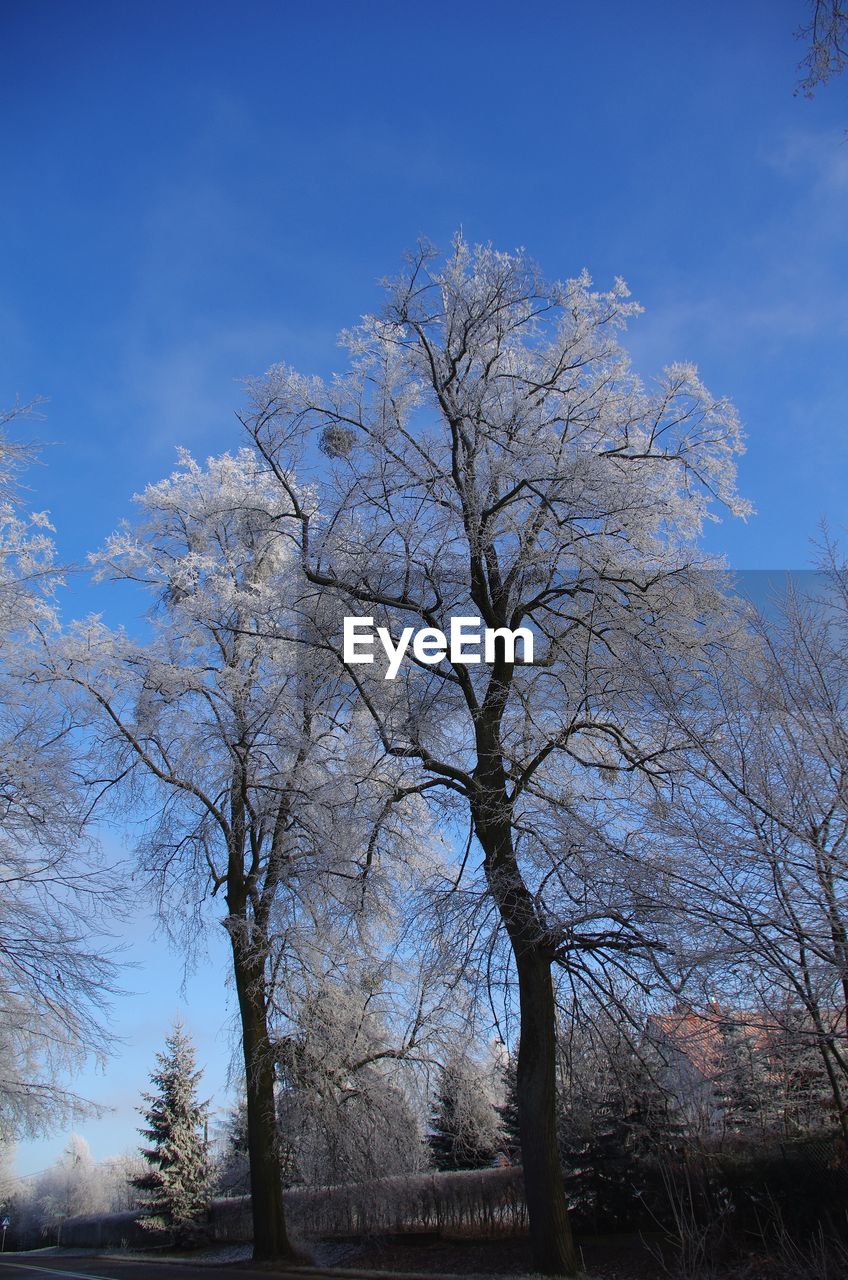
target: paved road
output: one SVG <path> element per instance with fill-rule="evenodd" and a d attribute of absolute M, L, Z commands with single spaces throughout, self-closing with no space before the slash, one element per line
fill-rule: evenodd
<path fill-rule="evenodd" d="M 222 1269 L 217 1267 L 189 1267 L 170 1264 L 86 1256 L 74 1257 L 66 1255 L 54 1258 L 34 1256 L 29 1261 L 25 1254 L 0 1259 L 0 1280 L 47 1280 L 51 1276 L 58 1280 L 214 1280 L 222 1280 Z"/>
<path fill-rule="evenodd" d="M 266 1268 L 253 1270 L 243 1264 L 234 1267 L 222 1266 L 185 1265 L 141 1260 L 102 1258 L 83 1255 L 76 1257 L 65 1255 L 55 1257 L 20 1254 L 0 1257 L 0 1280 L 47 1280 L 51 1275 L 57 1280 L 221 1280 L 228 1275 L 237 1280 L 270 1280 L 321 1280 L 325 1277 L 332 1277 L 333 1273 L 306 1268 L 289 1271 Z"/>
<path fill-rule="evenodd" d="M 345 1268 L 341 1271 L 303 1266 L 287 1269 L 278 1269 L 271 1264 L 256 1264 L 244 1263 L 208 1265 L 93 1256 L 89 1254 L 49 1256 L 36 1252 L 0 1256 L 0 1280 L 49 1280 L 51 1275 L 57 1280 L 358 1280 L 438 1280 L 431 1274 L 360 1271 Z"/>

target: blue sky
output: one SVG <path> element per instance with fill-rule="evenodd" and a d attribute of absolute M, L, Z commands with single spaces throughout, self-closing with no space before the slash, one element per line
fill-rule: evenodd
<path fill-rule="evenodd" d="M 32 505 L 52 510 L 63 559 L 82 559 L 128 510 L 130 495 L 171 469 L 179 443 L 201 456 L 239 446 L 239 381 L 280 359 L 321 374 L 341 365 L 335 333 L 380 302 L 377 283 L 421 233 L 445 246 L 454 230 L 505 249 L 524 244 L 551 276 L 573 275 L 586 266 L 602 288 L 620 273 L 646 308 L 627 339 L 637 365 L 647 376 L 672 360 L 694 359 L 711 390 L 732 396 L 748 428 L 748 452 L 740 465 L 740 486 L 759 511 L 747 524 L 728 522 L 709 530 L 707 543 L 739 568 L 803 567 L 822 517 L 838 530 L 846 525 L 848 265 L 848 76 L 833 82 L 810 101 L 792 95 L 803 47 L 792 36 L 806 15 L 803 0 L 576 3 L 314 3 L 4 0 L 0 8 L 0 175 L 0 405 L 43 395 L 47 419 L 27 430 L 48 445 L 28 480 Z M 131 1102 L 178 1006 L 179 958 L 148 941 L 150 922 L 140 919 L 131 951 L 140 964 L 130 983 L 138 993 L 116 1012 L 128 1045 L 95 1090 L 119 1112 L 85 1132 L 98 1156 L 135 1144 Z M 189 987 L 190 1016 L 216 1092 L 222 1087 L 227 1058 L 222 955 Z M 124 606 L 77 580 L 66 593 L 66 617 L 101 607 L 117 622 Z M 66 1140 L 61 1136 L 20 1150 L 21 1170 L 41 1169 Z"/>

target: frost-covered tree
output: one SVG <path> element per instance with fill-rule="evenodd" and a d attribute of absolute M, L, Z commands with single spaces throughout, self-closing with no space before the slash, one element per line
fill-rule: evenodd
<path fill-rule="evenodd" d="M 804 75 L 798 86 L 798 90 L 811 98 L 816 89 L 843 71 L 848 60 L 848 6 L 844 0 L 807 0 L 809 15 L 808 21 L 796 34 L 808 43 L 807 51 L 800 67 Z"/>
<path fill-rule="evenodd" d="M 504 1137 L 500 1129 L 492 1076 L 470 1057 L 456 1056 L 445 1063 L 439 1070 L 431 1113 L 427 1141 L 433 1164 L 440 1171 L 486 1168 L 490 1166 L 497 1152 L 504 1144 Z"/>
<path fill-rule="evenodd" d="M 72 1135 L 59 1160 L 37 1180 L 34 1190 L 34 1195 L 42 1228 L 58 1227 L 67 1218 L 95 1212 L 102 1207 L 97 1167 L 94 1162 L 87 1142 L 80 1135 Z"/>
<path fill-rule="evenodd" d="M 141 1153 L 148 1165 L 148 1171 L 132 1180 L 133 1185 L 145 1195 L 144 1222 L 172 1227 L 180 1233 L 198 1222 L 208 1210 L 212 1173 L 208 1153 L 206 1132 L 208 1105 L 198 1098 L 197 1089 L 203 1072 L 197 1069 L 192 1041 L 181 1025 L 176 1024 L 166 1039 L 164 1052 L 156 1055 L 158 1064 L 150 1077 L 155 1092 L 143 1094 L 146 1108 L 141 1111 L 146 1124 L 139 1130 L 147 1142 Z"/>
<path fill-rule="evenodd" d="M 218 1133 L 216 1142 L 215 1175 L 216 1193 L 225 1196 L 237 1196 L 249 1193 L 250 1188 L 247 1113 L 246 1101 L 242 1099 L 228 1111 Z M 284 1168 L 283 1173 L 284 1180 L 286 1172 Z"/>
<path fill-rule="evenodd" d="M 557 1125 L 560 1151 L 575 1206 L 601 1229 L 625 1226 L 639 1216 L 640 1190 L 645 1188 L 645 1156 L 666 1158 L 681 1147 L 683 1132 L 680 1114 L 646 1048 L 638 1006 L 626 1018 L 621 1008 L 570 1008 L 564 1015 L 558 1063 Z"/>
<path fill-rule="evenodd" d="M 302 573 L 349 615 L 371 617 L 397 643 L 405 628 L 429 629 L 429 648 L 407 649 L 394 680 L 385 679 L 387 664 L 354 665 L 346 671 L 388 755 L 428 784 L 433 804 L 439 791 L 454 831 L 469 826 L 465 872 L 482 862 L 485 908 L 494 907 L 510 949 L 520 1001 L 518 1084 L 525 1180 L 535 1267 L 547 1273 L 575 1272 L 578 1264 L 567 1218 L 554 1115 L 556 1043 L 552 963 L 574 971 L 587 957 L 626 956 L 653 946 L 658 918 L 646 915 L 638 870 L 598 870 L 609 853 L 595 831 L 600 792 L 622 774 L 657 772 L 668 742 L 664 727 L 646 713 L 635 669 L 653 653 L 694 660 L 718 600 L 693 543 L 715 504 L 744 515 L 733 485 L 741 432 L 732 406 L 708 393 L 691 365 L 672 365 L 647 388 L 630 368 L 618 335 L 636 309 L 620 281 L 607 293 L 593 291 L 588 275 L 549 284 L 525 255 L 470 248 L 460 237 L 443 263 L 427 245 L 411 256 L 389 291 L 385 309 L 344 335 L 350 367 L 327 384 L 279 365 L 253 384 L 245 423 L 296 515 Z M 494 660 L 466 663 L 437 649 L 435 632 L 450 633 L 451 619 L 472 617 L 492 630 L 530 628 L 536 664 L 517 662 L 502 638 L 495 643 Z M 294 464 L 316 498 L 305 501 L 289 477 Z M 323 638 L 328 650 L 341 654 L 339 629 Z M 329 461 L 313 467 L 318 445 Z"/>
<path fill-rule="evenodd" d="M 93 774 L 116 784 L 112 793 L 124 811 L 129 797 L 150 822 L 140 849 L 141 868 L 172 930 L 190 943 L 204 922 L 202 903 L 220 893 L 226 899 L 223 922 L 229 938 L 240 1019 L 247 1105 L 255 1252 L 258 1257 L 285 1256 L 290 1250 L 285 1230 L 279 1162 L 274 1137 L 274 1068 L 269 1039 L 269 994 L 275 962 L 271 952 L 282 898 L 297 903 L 300 872 L 309 867 L 315 833 L 300 803 L 322 780 L 312 754 L 327 723 L 318 715 L 309 670 L 298 660 L 296 639 L 269 639 L 281 620 L 279 601 L 291 592 L 286 570 L 291 558 L 282 527 L 289 505 L 247 451 L 210 460 L 204 468 L 183 452 L 176 472 L 140 495 L 141 520 L 118 531 L 94 562 L 102 576 L 146 585 L 157 601 L 147 642 L 136 642 L 94 620 L 77 628 L 53 654 L 53 679 L 76 694 L 80 714 L 87 714 L 99 764 Z"/>
<path fill-rule="evenodd" d="M 62 1078 L 92 1055 L 102 1061 L 110 1043 L 101 1018 L 117 973 L 104 945 L 96 945 L 98 931 L 104 932 L 104 907 L 114 917 L 117 907 L 115 883 L 88 828 L 88 799 L 79 784 L 79 744 L 74 740 L 74 719 L 37 679 L 43 638 L 56 630 L 55 593 L 59 580 L 47 514 L 20 512 L 15 478 L 29 451 L 8 441 L 1 428 L 17 414 L 0 414 L 0 1144 L 18 1136 L 40 1134 L 67 1116 L 97 1110 L 65 1085 Z"/>
<path fill-rule="evenodd" d="M 112 1213 L 138 1209 L 143 1195 L 132 1184 L 132 1180 L 141 1176 L 146 1167 L 141 1155 L 127 1154 L 94 1163 L 85 1139 L 73 1134 L 60 1157 L 53 1165 L 36 1176 L 22 1179 L 10 1179 L 7 1189 L 8 1199 L 7 1207 L 16 1227 L 27 1237 L 56 1233 L 61 1235 L 61 1226 L 68 1217 Z M 2 1181 L 0 1183 L 0 1204 L 3 1199 Z"/>
<path fill-rule="evenodd" d="M 517 1083 L 517 1053 L 510 1055 L 502 1070 L 502 1079 L 501 1084 L 502 1100 L 497 1108 L 504 1153 L 513 1164 L 521 1165 L 521 1146 Z"/>
<path fill-rule="evenodd" d="M 650 807 L 645 832 L 655 866 L 661 865 L 670 896 L 682 901 L 701 954 L 700 971 L 744 1023 L 763 1028 L 782 1046 L 781 1057 L 792 1043 L 799 1064 L 814 1050 L 829 1081 L 832 1111 L 848 1141 L 848 735 L 848 664 L 845 641 L 848 624 L 848 570 L 831 549 L 807 595 L 793 589 L 761 615 L 751 614 L 747 647 L 715 651 L 694 682 L 671 681 L 660 692 L 689 742 L 672 798 Z M 791 1115 L 791 1080 L 785 1101 Z M 813 1085 L 809 1066 L 801 1074 Z"/>
<path fill-rule="evenodd" d="M 361 1067 L 340 1086 L 315 1077 L 286 1077 L 279 1100 L 279 1134 L 290 1182 L 300 1185 L 334 1185 L 360 1182 L 421 1172 L 428 1164 L 422 1151 L 420 1122 L 396 1074 L 370 1066 Z"/>
<path fill-rule="evenodd" d="M 191 945 L 220 897 L 231 951 L 243 1052 L 255 1256 L 272 1257 L 289 1254 L 282 1199 L 282 1173 L 275 1135 L 275 1024 L 299 998 L 299 983 L 329 946 L 357 945 L 367 931 L 364 901 L 386 904 L 392 898 L 379 865 L 381 847 L 390 842 L 403 789 L 353 724 L 354 714 L 339 695 L 336 674 L 311 641 L 322 602 L 302 601 L 303 583 L 291 537 L 292 501 L 256 454 L 246 449 L 199 464 L 182 452 L 176 472 L 139 496 L 140 519 L 117 532 L 94 560 L 101 577 L 144 584 L 155 597 L 148 638 L 138 642 L 91 619 L 53 649 L 53 678 L 78 695 L 75 706 L 88 714 L 98 762 L 94 780 L 107 778 L 121 814 L 129 801 L 150 819 L 138 849 L 141 867 L 173 932 Z M 412 852 L 422 843 L 406 825 L 404 839 Z M 313 501 L 288 478 L 300 501 Z"/>
<path fill-rule="evenodd" d="M 393 990 L 389 965 L 372 968 L 348 963 L 343 971 L 325 971 L 301 998 L 287 1034 L 277 1044 L 280 1085 L 278 1115 L 280 1141 L 292 1181 L 311 1185 L 353 1182 L 417 1172 L 426 1164 L 422 1151 L 421 1126 L 413 1103 L 428 1055 L 428 1023 L 421 1004 L 408 1007 L 406 1019 L 396 1019 L 402 1002 Z"/>
<path fill-rule="evenodd" d="M 105 1213 L 115 1213 L 138 1209 L 142 1194 L 134 1186 L 134 1180 L 143 1175 L 145 1167 L 143 1157 L 135 1151 L 107 1158 L 97 1166 L 99 1186 L 99 1200 L 97 1211 Z"/>
<path fill-rule="evenodd" d="M 87 1142 L 81 1136 L 73 1134 L 56 1163 L 35 1177 L 21 1180 L 16 1187 L 11 1214 L 16 1226 L 25 1234 L 51 1235 L 60 1243 L 62 1225 L 68 1217 L 109 1211 L 111 1205 L 105 1189 L 104 1169 L 93 1161 Z"/>
<path fill-rule="evenodd" d="M 14 1175 L 14 1170 L 16 1149 L 14 1144 L 0 1142 L 0 1213 L 6 1215 L 17 1187 L 17 1180 Z"/>

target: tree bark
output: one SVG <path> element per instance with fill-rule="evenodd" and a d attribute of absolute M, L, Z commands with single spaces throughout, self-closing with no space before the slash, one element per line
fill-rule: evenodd
<path fill-rule="evenodd" d="M 546 1275 L 576 1275 L 580 1267 L 569 1220 L 556 1133 L 556 1013 L 551 970 L 551 958 L 546 946 L 544 922 L 540 920 L 531 895 L 519 869 L 513 843 L 513 816 L 496 731 L 482 719 L 477 725 L 480 762 L 474 776 L 475 789 L 471 800 L 475 829 L 484 852 L 487 881 L 509 936 L 519 978 L 520 1036 L 517 1070 L 517 1097 L 525 1188 L 534 1270 Z"/>
<path fill-rule="evenodd" d="M 240 939 L 231 932 L 235 981 L 240 1011 L 245 1072 L 249 1161 L 254 1246 L 253 1255 L 255 1260 L 295 1257 L 287 1234 L 282 1189 L 282 1174 L 277 1143 L 273 1061 L 268 1031 L 263 977 L 265 969 L 244 956 Z"/>
<path fill-rule="evenodd" d="M 578 1258 L 568 1217 L 564 1183 L 556 1132 L 556 1031 L 555 1006 L 550 961 L 532 950 L 515 954 L 519 983 L 521 1029 L 517 1069 L 517 1095 L 525 1191 L 530 1225 L 530 1234 L 534 1269 L 546 1275 L 575 1275 L 578 1270 Z"/>

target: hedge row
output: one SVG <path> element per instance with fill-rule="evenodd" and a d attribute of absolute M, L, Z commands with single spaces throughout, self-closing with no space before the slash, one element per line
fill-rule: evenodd
<path fill-rule="evenodd" d="M 844 1225 L 848 1199 L 848 1156 L 839 1140 L 817 1138 L 736 1151 L 696 1152 L 626 1162 L 626 1166 L 589 1162 L 567 1174 L 566 1183 L 575 1229 L 592 1233 L 673 1225 L 675 1188 L 685 1188 L 691 1212 L 703 1221 L 730 1207 L 736 1227 L 750 1229 L 779 1212 L 785 1224 L 803 1235 L 822 1224 Z M 421 1174 L 346 1185 L 286 1190 L 284 1194 L 288 1224 L 299 1237 L 360 1237 L 414 1232 L 481 1237 L 523 1233 L 528 1225 L 521 1168 L 506 1168 L 452 1173 Z M 100 1248 L 150 1248 L 172 1243 L 169 1233 L 144 1228 L 134 1212 L 70 1219 L 61 1224 L 61 1244 Z M 245 1197 L 212 1201 L 203 1236 L 222 1242 L 246 1242 L 252 1238 L 250 1199 Z M 16 1247 L 37 1247 L 44 1238 L 16 1242 Z"/>

